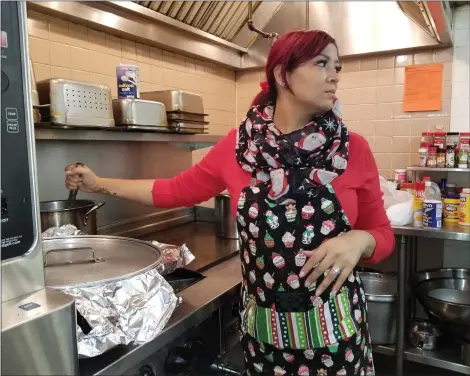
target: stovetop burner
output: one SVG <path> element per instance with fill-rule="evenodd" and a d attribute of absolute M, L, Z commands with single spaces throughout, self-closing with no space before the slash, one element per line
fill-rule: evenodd
<path fill-rule="evenodd" d="M 176 294 L 177 293 L 187 288 L 201 280 L 205 278 L 205 276 L 198 272 L 187 269 L 181 268 L 183 269 L 178 269 L 171 273 L 164 276 L 164 277 L 173 288 Z"/>

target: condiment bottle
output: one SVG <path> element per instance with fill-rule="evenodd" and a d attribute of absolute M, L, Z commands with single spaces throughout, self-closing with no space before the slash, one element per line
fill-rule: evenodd
<path fill-rule="evenodd" d="M 435 168 L 437 163 L 436 156 L 437 148 L 435 147 L 429 147 L 428 150 L 428 156 L 426 166 L 430 168 Z"/>
<path fill-rule="evenodd" d="M 413 208 L 413 225 L 417 227 L 423 227 L 422 220 L 423 212 L 423 208 L 425 193 L 425 181 L 416 181 L 414 189 Z"/>
<path fill-rule="evenodd" d="M 453 145 L 448 145 L 446 151 L 446 167 L 451 168 L 455 167 L 455 149 Z"/>
<path fill-rule="evenodd" d="M 446 133 L 444 132 L 434 132 L 433 136 L 434 140 L 433 141 L 433 145 L 439 148 L 444 149 L 445 149 L 446 145 Z"/>
<path fill-rule="evenodd" d="M 437 150 L 436 159 L 436 167 L 439 168 L 444 168 L 445 166 L 446 157 L 446 153 L 445 149 L 439 149 Z"/>
<path fill-rule="evenodd" d="M 450 194 L 444 198 L 443 203 L 443 222 L 448 223 L 455 224 L 459 222 L 459 213 L 460 199 L 460 195 L 456 194 Z"/>
<path fill-rule="evenodd" d="M 463 188 L 461 193 L 460 194 L 459 216 L 459 225 L 464 226 L 470 226 L 470 188 Z"/>
<path fill-rule="evenodd" d="M 419 163 L 419 167 L 426 167 L 427 163 L 427 159 L 429 154 L 428 150 L 431 145 L 432 144 L 426 143 L 423 144 L 422 143 L 418 151 L 420 159 Z"/>
<path fill-rule="evenodd" d="M 457 148 L 456 151 L 456 163 L 458 168 L 467 168 L 468 162 L 468 154 L 467 150 L 461 148 Z"/>

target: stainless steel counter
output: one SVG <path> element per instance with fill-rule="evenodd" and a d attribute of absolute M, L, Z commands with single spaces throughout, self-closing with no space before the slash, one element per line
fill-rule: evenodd
<path fill-rule="evenodd" d="M 421 237 L 434 238 L 448 240 L 466 241 L 470 241 L 470 227 L 466 227 L 457 225 L 446 225 L 439 229 L 433 229 L 424 227 L 404 226 L 392 226 L 394 234 L 399 235 Z"/>
<path fill-rule="evenodd" d="M 183 300 L 182 304 L 177 308 L 163 332 L 152 341 L 140 346 L 124 346 L 116 348 L 96 358 L 80 360 L 80 376 L 97 375 L 108 375 L 113 376 L 122 374 L 133 364 L 139 363 L 196 325 L 200 324 L 219 308 L 230 295 L 236 293 L 235 289 L 241 282 L 241 271 L 239 257 L 234 257 L 207 270 L 204 274 L 207 277 L 178 294 Z"/>
<path fill-rule="evenodd" d="M 184 242 L 195 256 L 195 260 L 186 268 L 196 271 L 202 272 L 217 264 L 238 254 L 239 245 L 237 240 L 229 239 L 220 239 L 215 236 L 215 228 L 213 223 L 201 222 L 191 222 L 189 223 L 137 237 L 141 240 L 148 241 L 156 240 L 163 243 L 179 245 Z"/>

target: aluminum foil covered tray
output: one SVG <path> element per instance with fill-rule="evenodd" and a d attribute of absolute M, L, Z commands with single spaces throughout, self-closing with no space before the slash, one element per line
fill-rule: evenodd
<path fill-rule="evenodd" d="M 79 357 L 93 357 L 99 355 L 120 344 L 141 344 L 152 340 L 161 332 L 171 316 L 179 301 L 172 288 L 162 276 L 163 266 L 163 254 L 159 247 L 148 242 L 123 237 L 78 235 L 74 236 L 43 238 L 43 245 L 46 285 L 66 293 L 75 297 L 79 318 L 77 328 Z M 73 231 L 69 228 L 55 231 Z M 46 235 L 51 236 L 53 229 Z"/>

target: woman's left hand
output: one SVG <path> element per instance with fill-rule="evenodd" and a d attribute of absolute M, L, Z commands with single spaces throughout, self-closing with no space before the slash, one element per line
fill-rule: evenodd
<path fill-rule="evenodd" d="M 298 277 L 302 278 L 310 273 L 304 284 L 308 287 L 316 281 L 324 272 L 328 270 L 327 274 L 320 285 L 316 289 L 315 295 L 320 296 L 332 282 L 336 281 L 332 289 L 332 294 L 336 294 L 361 258 L 370 258 L 375 250 L 376 242 L 373 236 L 365 231 L 357 230 L 353 230 L 331 239 L 325 242 L 318 248 L 312 251 L 304 251 L 304 253 L 309 259 L 303 267 Z"/>

